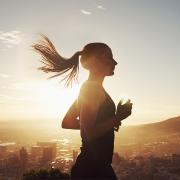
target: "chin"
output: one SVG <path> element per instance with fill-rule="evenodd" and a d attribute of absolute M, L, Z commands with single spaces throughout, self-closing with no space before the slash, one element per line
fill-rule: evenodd
<path fill-rule="evenodd" d="M 105 76 L 113 76 L 114 75 L 114 71 L 110 73 Z"/>

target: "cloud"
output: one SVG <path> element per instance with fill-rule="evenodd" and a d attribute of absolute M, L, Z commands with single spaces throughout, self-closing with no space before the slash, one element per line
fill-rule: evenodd
<path fill-rule="evenodd" d="M 1 102 L 14 101 L 27 101 L 32 100 L 32 97 L 28 96 L 19 96 L 21 97 L 14 96 L 4 95 L 0 95 L 0 102 L 3 103 Z"/>
<path fill-rule="evenodd" d="M 101 5 L 98 5 L 97 8 L 102 10 L 106 10 L 106 8 Z"/>
<path fill-rule="evenodd" d="M 23 82 L 15 82 L 11 84 L 6 88 L 10 90 L 23 91 L 31 91 L 36 88 L 36 84 Z"/>
<path fill-rule="evenodd" d="M 33 92 L 38 93 L 38 92 L 42 93 L 41 92 L 46 90 L 44 89 L 48 89 L 47 91 L 51 90 L 52 89 L 54 88 L 49 86 L 51 86 L 50 81 L 49 83 L 47 82 L 42 82 L 38 81 L 36 82 L 14 82 L 8 86 L 5 87 L 9 90 L 22 91 L 29 92 Z"/>
<path fill-rule="evenodd" d="M 82 8 L 81 13 L 87 15 L 91 15 L 92 13 L 92 12 L 85 10 L 84 11 Z"/>
<path fill-rule="evenodd" d="M 21 42 L 23 34 L 21 31 L 13 30 L 11 31 L 6 31 L 8 32 L 0 31 L 0 42 L 6 46 L 8 48 L 9 48 L 13 47 L 17 45 Z"/>
<path fill-rule="evenodd" d="M 8 78 L 12 75 L 1 73 L 0 73 L 0 77 L 4 78 Z"/>

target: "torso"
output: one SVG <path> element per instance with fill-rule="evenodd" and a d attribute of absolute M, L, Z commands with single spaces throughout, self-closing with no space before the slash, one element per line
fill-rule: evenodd
<path fill-rule="evenodd" d="M 88 161 L 98 162 L 100 163 L 111 164 L 112 162 L 112 157 L 114 149 L 114 129 L 112 128 L 106 133 L 100 137 L 96 139 L 89 142 L 85 142 L 82 136 L 82 141 L 81 154 L 86 157 Z M 105 121 L 110 117 L 111 117 L 116 114 L 115 113 L 116 107 L 112 99 L 111 98 L 105 90 L 104 91 L 105 95 L 105 99 L 101 106 L 100 106 L 96 120 L 96 123 L 100 123 Z"/>

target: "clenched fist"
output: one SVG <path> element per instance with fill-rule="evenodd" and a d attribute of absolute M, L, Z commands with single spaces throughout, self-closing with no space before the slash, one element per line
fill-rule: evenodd
<path fill-rule="evenodd" d="M 119 122 L 119 126 L 118 123 L 116 127 L 115 125 L 115 130 L 118 131 L 120 124 L 121 126 L 121 121 L 127 118 L 127 117 L 131 115 L 132 107 L 133 104 L 132 104 L 130 100 L 129 100 L 124 104 L 122 104 L 122 100 L 121 99 L 117 106 L 117 108 L 116 115 L 115 115 Z"/>
<path fill-rule="evenodd" d="M 130 115 L 131 115 L 132 105 L 131 101 L 129 100 L 124 104 L 122 104 L 122 100 L 121 99 L 117 106 L 117 108 L 116 115 L 119 120 L 122 120 L 126 118 Z"/>

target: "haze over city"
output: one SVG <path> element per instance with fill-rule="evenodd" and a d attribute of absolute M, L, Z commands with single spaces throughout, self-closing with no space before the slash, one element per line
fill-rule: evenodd
<path fill-rule="evenodd" d="M 40 56 L 31 50 L 31 45 L 40 39 L 39 33 L 47 35 L 61 54 L 66 57 L 70 57 L 76 51 L 82 49 L 84 45 L 90 42 L 105 42 L 111 47 L 114 57 L 118 63 L 116 67 L 114 76 L 106 77 L 104 86 L 116 104 L 122 98 L 126 99 L 129 98 L 133 101 L 133 108 L 132 115 L 123 123 L 127 125 L 156 122 L 167 119 L 171 117 L 179 116 L 180 108 L 180 73 L 179 69 L 180 65 L 179 57 L 180 41 L 180 1 L 176 0 L 144 1 L 139 0 L 135 1 L 81 0 L 72 1 L 58 0 L 23 1 L 17 0 L 13 1 L 8 0 L 0 2 L 0 55 L 1 59 L 0 72 L 0 121 L 31 120 L 42 121 L 51 121 L 60 126 L 61 120 L 70 105 L 78 95 L 79 89 L 82 83 L 87 79 L 88 73 L 80 67 L 79 84 L 75 84 L 72 88 L 65 89 L 60 83 L 61 77 L 48 80 L 49 74 L 45 74 L 37 70 L 37 67 L 41 66 L 40 60 Z"/>

